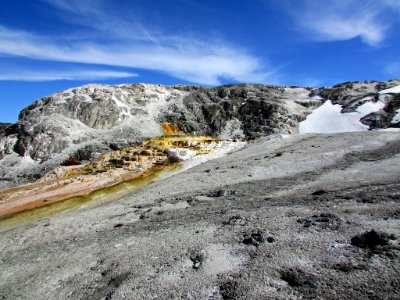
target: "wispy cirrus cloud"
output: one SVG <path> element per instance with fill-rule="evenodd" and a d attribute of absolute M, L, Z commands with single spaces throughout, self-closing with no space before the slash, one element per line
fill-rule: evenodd
<path fill-rule="evenodd" d="M 61 10 L 71 16 L 70 21 L 87 29 L 89 34 L 81 35 L 71 32 L 72 42 L 57 36 L 50 36 L 34 34 L 29 32 L 0 26 L 0 54 L 37 60 L 112 66 L 157 71 L 165 73 L 171 76 L 191 82 L 210 85 L 215 85 L 220 83 L 222 79 L 232 81 L 255 82 L 275 81 L 277 76 L 275 71 L 263 61 L 249 53 L 241 47 L 231 45 L 221 39 L 196 38 L 183 33 L 172 36 L 156 30 L 150 30 L 145 24 L 118 16 L 118 12 L 107 6 L 108 2 L 103 0 L 69 0 L 41 0 L 56 9 Z M 271 71 L 264 71 L 267 67 Z"/>
<path fill-rule="evenodd" d="M 305 0 L 295 1 L 289 0 L 287 8 L 300 28 L 309 32 L 314 39 L 322 41 L 332 41 L 349 40 L 355 38 L 359 38 L 365 43 L 372 46 L 377 46 L 385 39 L 388 28 L 390 27 L 393 19 L 388 16 L 388 7 L 400 7 L 398 0 L 349 0 L 321 1 Z"/>
<path fill-rule="evenodd" d="M 49 38 L 11 29 L 0 27 L 0 53 L 8 55 L 40 60 L 114 66 L 161 71 L 178 78 L 193 82 L 212 85 L 220 83 L 220 78 L 224 78 L 237 81 L 247 81 L 258 82 L 273 78 L 274 73 L 267 73 L 262 70 L 260 61 L 242 51 L 219 44 L 211 45 L 207 43 L 197 41 L 179 42 L 169 45 L 142 43 L 131 41 L 116 42 L 104 44 L 93 41 L 81 41 L 66 45 L 63 41 L 55 42 L 53 38 Z"/>
<path fill-rule="evenodd" d="M 139 21 L 140 18 L 134 14 L 125 12 L 117 9 L 118 7 L 115 3 L 104 0 L 40 0 L 63 14 L 59 15 L 70 23 L 78 24 L 84 28 L 88 28 L 93 30 L 89 33 L 95 36 L 100 32 L 105 38 L 114 40 L 123 38 L 138 41 L 153 41 L 166 40 L 169 38 L 167 34 L 158 30 L 150 29 Z"/>
<path fill-rule="evenodd" d="M 133 73 L 117 71 L 101 70 L 81 70 L 59 70 L 58 71 L 44 70 L 37 71 L 33 70 L 16 70 L 10 71 L 4 70 L 0 70 L 0 81 L 24 81 L 37 82 L 46 81 L 69 80 L 79 81 L 82 80 L 102 80 L 109 79 L 126 78 L 130 78 L 137 77 L 137 74 Z"/>

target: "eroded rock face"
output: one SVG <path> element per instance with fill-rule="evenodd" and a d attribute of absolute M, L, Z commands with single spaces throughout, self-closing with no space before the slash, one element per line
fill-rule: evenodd
<path fill-rule="evenodd" d="M 182 102 L 183 106 L 174 106 L 162 116 L 163 120 L 176 123 L 186 132 L 218 136 L 226 138 L 253 138 L 274 133 L 296 133 L 298 123 L 314 108 L 322 104 L 320 100 L 314 98 L 311 94 L 314 89 L 300 88 L 293 88 L 265 85 L 256 85 L 244 84 L 242 85 L 227 85 L 215 88 L 193 88 L 190 94 L 184 98 Z"/>
<path fill-rule="evenodd" d="M 5 132 L 5 129 L 11 126 L 13 124 L 9 123 L 0 123 L 0 136 L 4 136 Z"/>
<path fill-rule="evenodd" d="M 30 171 L 37 173 L 55 166 L 68 157 L 73 156 L 81 160 L 96 160 L 101 153 L 132 145 L 146 138 L 162 135 L 161 124 L 165 122 L 175 124 L 184 132 L 197 135 L 209 135 L 225 138 L 252 138 L 273 133 L 295 133 L 298 121 L 303 120 L 313 107 L 320 105 L 322 101 L 309 96 L 313 89 L 280 87 L 265 85 L 230 85 L 214 88 L 180 85 L 169 87 L 158 85 L 134 84 L 136 85 L 89 85 L 71 89 L 40 99 L 21 111 L 18 122 L 12 126 L 8 126 L 0 140 L 0 151 L 3 159 L 0 165 L 0 177 L 5 177 L 12 165 L 17 175 Z M 21 164 L 17 157 L 26 158 L 30 162 L 36 162 L 33 169 L 31 163 L 28 170 Z M 3 158 L 12 154 L 8 159 Z"/>
<path fill-rule="evenodd" d="M 332 104 L 339 104 L 343 106 L 343 113 L 356 111 L 357 107 L 368 102 L 382 102 L 386 105 L 380 111 L 369 114 L 361 119 L 361 122 L 366 125 L 370 126 L 371 129 L 393 127 L 399 127 L 400 123 L 393 123 L 392 120 L 400 106 L 400 94 L 392 93 L 379 93 L 381 91 L 400 85 L 400 80 L 392 80 L 385 82 L 372 81 L 360 82 L 348 82 L 336 85 L 331 88 L 320 89 L 321 98 L 332 100 Z"/>
<path fill-rule="evenodd" d="M 140 137 L 149 137 L 160 133 L 156 119 L 159 110 L 171 99 L 179 96 L 183 93 L 175 89 L 154 85 L 121 85 L 117 86 L 103 85 L 89 85 L 78 88 L 70 89 L 39 100 L 21 111 L 15 132 L 18 136 L 18 140 L 14 148 L 19 155 L 29 156 L 36 161 L 47 161 L 51 156 L 69 148 L 78 148 L 73 150 L 78 151 L 85 142 L 93 145 L 93 141 L 99 141 L 105 144 L 113 143 L 117 144 L 136 140 Z"/>
<path fill-rule="evenodd" d="M 12 126 L 8 124 L 0 127 L 0 178 L 7 178 L 29 174 L 40 174 L 72 156 L 79 160 L 96 160 L 102 153 L 133 145 L 145 139 L 161 135 L 162 131 L 160 124 L 166 122 L 177 125 L 183 132 L 196 135 L 210 135 L 223 138 L 254 138 L 275 133 L 297 133 L 298 123 L 304 120 L 309 113 L 328 99 L 343 106 L 343 112 L 353 111 L 360 105 L 369 101 L 383 101 L 385 105 L 384 110 L 363 117 L 362 122 L 374 128 L 383 128 L 397 126 L 391 122 L 399 106 L 399 94 L 379 94 L 380 91 L 400 84 L 400 80 L 385 82 L 357 82 L 340 84 L 331 88 L 309 88 L 246 84 L 228 85 L 212 88 L 184 85 L 168 86 L 139 84 L 111 85 L 88 85 L 63 91 L 40 99 L 21 111 L 18 122 Z"/>

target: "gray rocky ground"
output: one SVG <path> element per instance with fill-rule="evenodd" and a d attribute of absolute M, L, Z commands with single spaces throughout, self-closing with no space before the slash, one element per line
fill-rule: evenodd
<path fill-rule="evenodd" d="M 40 220 L 7 227 L 0 223 L 0 299 L 400 299 L 400 293 L 400 130 L 320 135 L 298 135 L 265 137 L 255 141 L 239 151 L 155 182 L 140 190 L 119 200 L 92 208 L 82 207 Z"/>

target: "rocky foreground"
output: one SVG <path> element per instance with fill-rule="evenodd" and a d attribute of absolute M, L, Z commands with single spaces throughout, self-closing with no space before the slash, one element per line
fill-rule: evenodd
<path fill-rule="evenodd" d="M 264 137 L 251 143 L 243 149 L 219 159 L 212 160 L 179 174 L 156 181 L 135 193 L 113 202 L 93 208 L 80 207 L 35 221 L 14 223 L 0 223 L 0 298 L 5 299 L 313 299 L 398 299 L 400 288 L 400 130 L 393 129 L 384 131 L 373 131 L 319 135 L 315 134 Z"/>

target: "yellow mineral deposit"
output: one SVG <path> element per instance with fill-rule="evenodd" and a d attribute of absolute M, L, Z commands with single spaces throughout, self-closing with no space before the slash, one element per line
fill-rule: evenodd
<path fill-rule="evenodd" d="M 171 156 L 174 152 L 168 149 L 187 149 L 200 155 L 210 153 L 209 144 L 221 142 L 213 137 L 203 136 L 190 136 L 182 134 L 178 126 L 168 123 L 161 124 L 166 135 L 145 141 L 135 147 L 129 147 L 107 153 L 101 156 L 97 162 L 83 165 L 61 166 L 52 170 L 35 182 L 17 187 L 0 191 L 0 220 L 20 212 L 25 211 L 73 198 L 75 202 L 81 203 L 81 200 L 76 201 L 77 197 L 88 197 L 96 191 L 102 190 L 127 182 L 135 184 L 134 180 L 145 177 L 152 178 L 163 170 L 171 168 L 178 160 Z M 60 207 L 69 207 L 64 202 Z"/>
<path fill-rule="evenodd" d="M 163 134 L 167 136 L 170 135 L 178 135 L 182 133 L 180 129 L 176 124 L 170 123 L 162 123 L 161 126 L 163 130 Z"/>

